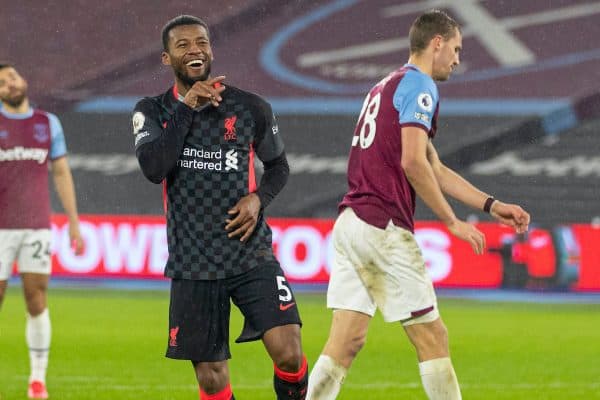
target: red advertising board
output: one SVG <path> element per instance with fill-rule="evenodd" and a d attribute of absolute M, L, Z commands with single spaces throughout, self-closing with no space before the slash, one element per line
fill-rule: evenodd
<path fill-rule="evenodd" d="M 416 222 L 415 236 L 422 250 L 429 273 L 437 287 L 497 288 L 509 285 L 513 287 L 545 287 L 556 286 L 579 290 L 600 290 L 600 254 L 593 249 L 600 244 L 600 229 L 587 225 L 564 226 L 551 230 L 532 230 L 526 238 L 517 238 L 509 228 L 494 223 L 481 223 L 477 226 L 485 233 L 488 249 L 483 255 L 475 255 L 468 244 L 455 238 L 439 222 Z M 54 276 L 64 276 L 161 279 L 168 254 L 164 216 L 87 215 L 81 217 L 81 229 L 85 244 L 85 252 L 76 256 L 70 248 L 66 218 L 56 214 L 52 221 L 53 236 L 52 251 Z M 274 250 L 289 280 L 296 283 L 327 283 L 333 260 L 331 233 L 334 220 L 308 219 L 269 219 L 273 234 Z"/>

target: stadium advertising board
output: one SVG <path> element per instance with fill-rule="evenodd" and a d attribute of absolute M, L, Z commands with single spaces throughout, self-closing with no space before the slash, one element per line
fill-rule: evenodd
<path fill-rule="evenodd" d="M 600 228 L 589 225 L 568 225 L 547 229 L 532 229 L 527 236 L 515 236 L 509 228 L 491 223 L 481 223 L 477 225 L 486 235 L 488 250 L 484 255 L 475 255 L 467 243 L 454 238 L 439 222 L 417 222 L 415 236 L 422 249 L 428 270 L 437 287 L 489 288 L 532 288 L 536 289 L 559 288 L 578 290 L 600 290 L 600 254 L 593 249 L 600 241 Z M 164 265 L 168 255 L 164 217 L 155 216 L 87 215 L 81 216 L 81 232 L 86 245 L 83 254 L 75 256 L 70 247 L 66 218 L 56 214 L 52 219 L 53 241 L 52 245 L 53 273 L 57 277 L 136 278 L 161 279 Z M 294 283 L 327 283 L 333 260 L 331 233 L 334 221 L 314 219 L 270 219 L 275 252 L 290 281 Z"/>

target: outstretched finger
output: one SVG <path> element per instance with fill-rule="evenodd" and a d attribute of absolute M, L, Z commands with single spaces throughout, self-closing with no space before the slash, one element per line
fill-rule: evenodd
<path fill-rule="evenodd" d="M 214 85 L 221 82 L 227 77 L 223 75 L 208 79 L 206 82 L 209 86 L 218 87 Z"/>

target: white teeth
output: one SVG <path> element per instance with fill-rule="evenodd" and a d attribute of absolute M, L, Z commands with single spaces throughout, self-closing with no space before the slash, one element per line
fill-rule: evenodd
<path fill-rule="evenodd" d="M 191 60 L 185 65 L 195 67 L 203 66 L 204 62 L 203 60 Z"/>

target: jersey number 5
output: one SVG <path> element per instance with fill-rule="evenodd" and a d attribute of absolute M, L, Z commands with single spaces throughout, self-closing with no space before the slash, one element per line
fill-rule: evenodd
<path fill-rule="evenodd" d="M 287 284 L 286 283 L 285 277 L 281 276 L 276 276 L 277 283 L 277 287 L 280 293 L 282 290 L 285 294 L 279 294 L 279 300 L 283 302 L 287 302 L 291 300 L 292 298 L 292 293 Z"/>
<path fill-rule="evenodd" d="M 380 107 L 381 95 L 381 91 L 372 97 L 370 93 L 365 100 L 359 117 L 360 129 L 356 129 L 360 134 L 353 136 L 352 147 L 356 146 L 359 144 L 362 149 L 366 149 L 371 146 L 375 138 L 376 130 L 376 118 Z"/>

